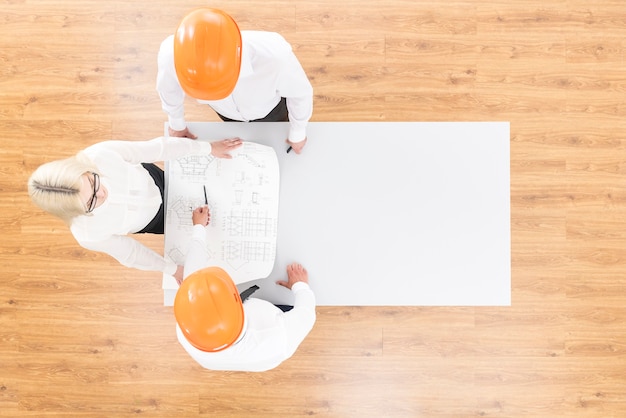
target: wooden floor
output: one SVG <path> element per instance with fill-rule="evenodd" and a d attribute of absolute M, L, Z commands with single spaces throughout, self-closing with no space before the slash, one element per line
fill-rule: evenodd
<path fill-rule="evenodd" d="M 315 88 L 314 121 L 511 121 L 512 307 L 493 308 L 447 307 L 319 307 L 317 325 L 294 357 L 275 370 L 260 374 L 210 372 L 198 367 L 176 342 L 172 309 L 162 306 L 161 275 L 126 269 L 106 256 L 83 250 L 76 244 L 65 225 L 34 207 L 26 193 L 27 176 L 41 163 L 73 154 L 86 146 L 107 139 L 142 140 L 161 135 L 164 117 L 155 88 L 156 56 L 160 41 L 173 32 L 182 15 L 207 1 L 4 0 L 0 10 L 0 227 L 3 235 L 0 252 L 0 417 L 115 417 L 134 416 L 191 417 L 301 417 L 626 417 L 626 3 L 622 0 L 468 0 L 438 1 L 388 0 L 373 1 L 235 0 L 210 3 L 231 13 L 243 29 L 280 31 L 292 44 Z M 210 109 L 188 102 L 188 120 L 218 120 Z M 147 237 L 142 240 L 160 251 L 163 237 Z M 381 153 L 401 152 L 381 145 Z"/>

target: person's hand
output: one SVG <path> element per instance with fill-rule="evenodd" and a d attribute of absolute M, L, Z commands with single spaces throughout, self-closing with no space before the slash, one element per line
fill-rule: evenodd
<path fill-rule="evenodd" d="M 278 284 L 287 288 L 290 290 L 295 283 L 300 282 L 308 283 L 308 272 L 303 266 L 298 263 L 293 263 L 287 266 L 288 281 L 277 281 L 277 285 Z"/>
<path fill-rule="evenodd" d="M 184 130 L 178 131 L 174 130 L 170 127 L 168 127 L 168 132 L 170 137 L 183 137 L 193 139 L 197 139 L 197 136 L 190 132 L 186 126 Z"/>
<path fill-rule="evenodd" d="M 241 146 L 243 142 L 240 138 L 232 138 L 230 139 L 225 139 L 220 141 L 216 141 L 211 143 L 212 149 L 211 154 L 218 158 L 224 158 L 229 159 L 233 157 L 229 153 L 233 150 Z"/>
<path fill-rule="evenodd" d="M 210 221 L 210 212 L 208 206 L 204 205 L 195 209 L 192 214 L 192 219 L 193 225 L 198 225 L 207 226 Z"/>
<path fill-rule="evenodd" d="M 305 139 L 299 142 L 293 142 L 288 139 L 287 138 L 286 142 L 292 149 L 296 154 L 300 154 L 305 145 L 307 141 L 307 137 Z"/>
<path fill-rule="evenodd" d="M 177 268 L 175 274 L 174 272 L 174 277 L 176 281 L 176 282 L 179 286 L 182 284 L 183 280 L 183 270 L 184 272 L 183 266 L 177 265 Z"/>

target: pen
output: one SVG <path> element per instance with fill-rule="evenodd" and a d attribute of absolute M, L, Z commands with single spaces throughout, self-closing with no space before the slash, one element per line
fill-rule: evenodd
<path fill-rule="evenodd" d="M 206 191 L 206 187 L 207 186 L 203 185 L 204 195 L 205 204 L 208 205 L 208 201 Z"/>
<path fill-rule="evenodd" d="M 287 153 L 288 153 L 293 149 L 291 148 L 293 147 L 289 146 L 286 152 Z"/>

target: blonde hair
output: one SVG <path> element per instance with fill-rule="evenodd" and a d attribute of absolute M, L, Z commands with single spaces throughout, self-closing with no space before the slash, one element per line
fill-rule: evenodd
<path fill-rule="evenodd" d="M 86 214 L 86 207 L 80 196 L 80 190 L 82 183 L 81 177 L 86 173 L 91 172 L 99 173 L 93 162 L 82 153 L 78 153 L 76 156 L 43 164 L 33 172 L 28 181 L 28 191 L 33 202 L 43 210 L 60 218 L 69 224 L 74 217 Z"/>

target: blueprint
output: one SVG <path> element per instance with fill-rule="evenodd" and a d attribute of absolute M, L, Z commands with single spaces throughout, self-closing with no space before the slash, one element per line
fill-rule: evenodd
<path fill-rule="evenodd" d="M 204 187 L 210 213 L 210 223 L 207 229 L 207 253 L 212 265 L 224 268 L 237 283 L 268 277 L 273 268 L 276 253 L 279 195 L 279 170 L 277 157 L 273 148 L 246 140 L 240 148 L 231 153 L 233 159 L 222 159 L 207 155 L 190 155 L 168 163 L 167 208 L 165 227 L 165 257 L 180 265 L 184 264 L 193 225 L 191 216 L 193 209 L 205 204 Z M 165 287 L 177 288 L 172 277 L 169 284 Z"/>

